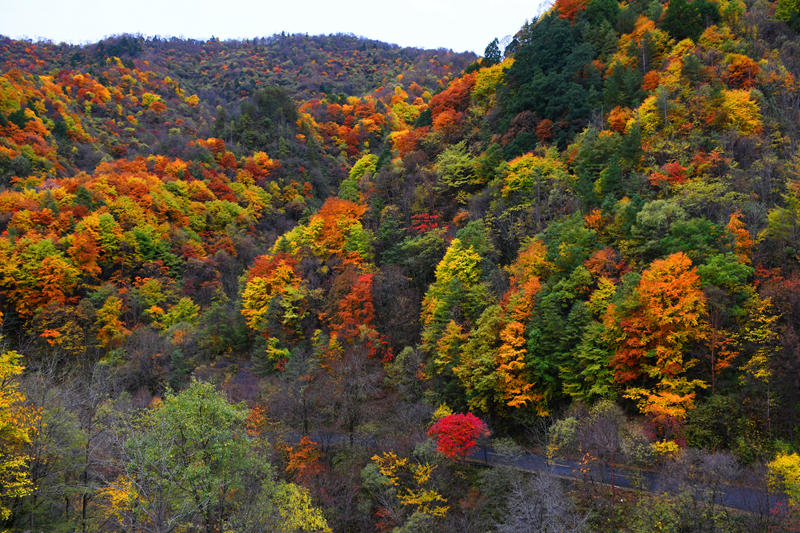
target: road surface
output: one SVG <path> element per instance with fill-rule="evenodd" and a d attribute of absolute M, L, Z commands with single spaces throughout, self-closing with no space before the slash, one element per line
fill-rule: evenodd
<path fill-rule="evenodd" d="M 626 489 L 645 490 L 655 493 L 676 493 L 675 489 L 657 472 L 638 470 L 617 466 L 612 473 L 609 469 L 592 468 L 590 473 L 585 476 L 581 473 L 581 466 L 578 461 L 563 459 L 548 461 L 544 455 L 529 451 L 522 452 L 518 457 L 512 458 L 499 454 L 490 447 L 478 447 L 466 460 L 473 463 L 494 466 L 505 465 L 525 472 L 548 472 L 560 478 L 581 481 L 590 478 L 596 482 L 610 485 L 613 477 L 614 486 Z M 713 491 L 717 504 L 732 509 L 754 513 L 768 513 L 777 505 L 786 505 L 786 495 L 773 493 L 756 488 L 737 485 L 722 485 L 715 487 L 707 487 L 709 491 Z"/>
<path fill-rule="evenodd" d="M 657 472 L 633 469 L 619 466 L 613 470 L 594 467 L 586 476 L 581 472 L 579 461 L 564 459 L 549 461 L 544 455 L 531 451 L 525 451 L 513 458 L 498 453 L 490 447 L 478 447 L 465 459 L 470 463 L 492 467 L 499 466 L 507 466 L 524 472 L 546 472 L 563 479 L 578 481 L 590 480 L 610 486 L 613 477 L 614 486 L 624 489 L 645 490 L 654 493 L 665 493 L 675 494 L 678 489 L 671 485 Z M 759 514 L 767 514 L 778 505 L 786 505 L 786 496 L 757 488 L 738 485 L 721 485 L 714 487 L 706 487 L 715 499 L 714 504 L 736 510 Z M 352 436 L 342 433 L 319 433 L 310 434 L 311 439 L 327 447 L 334 444 L 355 444 L 369 448 L 377 448 L 377 439 Z M 301 437 L 297 436 L 294 440 L 299 441 Z"/>

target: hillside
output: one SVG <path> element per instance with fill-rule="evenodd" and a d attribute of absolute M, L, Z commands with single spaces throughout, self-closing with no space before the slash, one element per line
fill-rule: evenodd
<path fill-rule="evenodd" d="M 800 465 L 800 152 L 800 12 L 795 4 L 714 0 L 618 3 L 613 0 L 558 0 L 549 12 L 523 25 L 505 51 L 492 41 L 483 56 L 403 48 L 349 36 L 282 36 L 239 42 L 165 40 L 123 36 L 83 47 L 0 40 L 0 306 L 6 351 L 0 361 L 0 519 L 12 530 L 165 531 L 168 527 L 209 531 L 520 531 L 794 531 L 798 524 Z M 513 458 L 521 445 L 580 462 L 575 485 L 499 467 L 480 470 L 462 461 L 479 441 Z M 742 483 L 765 498 L 760 514 L 735 514 L 719 504 L 720 486 Z M 646 469 L 655 492 L 617 494 L 612 473 L 622 465 Z"/>
<path fill-rule="evenodd" d="M 191 141 L 228 130 L 226 138 L 238 155 L 253 152 L 255 143 L 284 160 L 303 160 L 316 179 L 327 181 L 322 175 L 337 172 L 338 163 L 320 160 L 317 146 L 299 146 L 295 106 L 313 96 L 341 103 L 349 97 L 361 97 L 390 84 L 408 86 L 422 84 L 434 90 L 475 58 L 468 54 L 410 49 L 344 35 L 318 36 L 284 35 L 244 42 L 161 40 L 124 36 L 85 46 L 0 40 L 4 78 L 4 127 L 9 120 L 23 131 L 32 117 L 43 122 L 39 130 L 25 132 L 31 139 L 14 139 L 14 131 L 6 133 L 4 145 L 9 151 L 0 155 L 0 178 L 7 180 L 10 176 L 48 173 L 63 177 L 79 170 L 92 171 L 101 159 L 156 155 L 191 158 Z M 262 108 L 255 95 L 268 90 L 268 99 L 278 102 Z M 28 143 L 33 153 L 20 151 Z M 23 116 L 27 107 L 35 117 Z"/>

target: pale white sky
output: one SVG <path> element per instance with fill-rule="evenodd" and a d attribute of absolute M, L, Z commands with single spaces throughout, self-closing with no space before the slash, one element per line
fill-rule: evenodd
<path fill-rule="evenodd" d="M 550 0 L 408 0 L 400 1 L 358 0 L 133 0 L 0 0 L 0 34 L 14 38 L 49 39 L 55 42 L 83 43 L 96 41 L 106 36 L 123 33 L 140 33 L 145 36 L 182 37 L 205 39 L 213 35 L 221 39 L 263 37 L 282 32 L 317 34 L 348 33 L 406 46 L 430 48 L 450 48 L 457 52 L 469 50 L 481 54 L 491 40 L 515 33 L 523 23 L 540 13 L 540 4 Z"/>

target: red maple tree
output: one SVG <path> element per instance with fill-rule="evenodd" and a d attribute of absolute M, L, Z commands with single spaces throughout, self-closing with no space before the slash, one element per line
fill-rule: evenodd
<path fill-rule="evenodd" d="M 488 437 L 490 432 L 486 424 L 470 412 L 465 414 L 457 413 L 446 416 L 438 420 L 428 431 L 428 436 L 437 438 L 437 449 L 446 456 L 450 458 L 462 458 L 468 455 L 475 446 L 478 438 L 484 436 Z"/>

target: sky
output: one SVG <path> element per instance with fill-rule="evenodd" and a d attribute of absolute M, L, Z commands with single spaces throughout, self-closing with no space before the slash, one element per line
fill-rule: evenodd
<path fill-rule="evenodd" d="M 179 37 L 206 39 L 213 36 L 223 39 L 265 37 L 279 32 L 316 34 L 349 33 L 400 45 L 427 48 L 448 48 L 457 52 L 472 51 L 480 55 L 491 40 L 514 34 L 524 22 L 538 15 L 545 0 L 407 0 L 394 2 L 375 0 L 190 0 L 139 0 L 131 2 L 116 0 L 0 0 L 0 34 L 10 37 L 78 44 L 94 42 L 107 36 L 124 33 L 140 34 L 144 36 Z"/>

